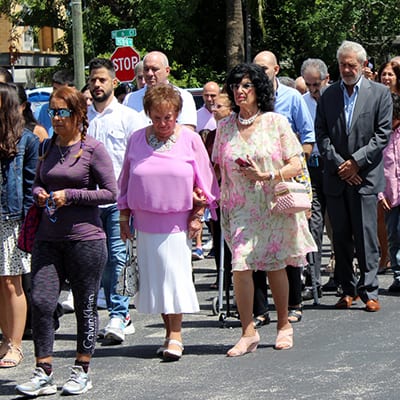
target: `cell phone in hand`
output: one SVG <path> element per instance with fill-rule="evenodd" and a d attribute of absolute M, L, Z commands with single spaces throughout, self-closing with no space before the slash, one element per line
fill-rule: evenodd
<path fill-rule="evenodd" d="M 252 165 L 246 160 L 240 157 L 235 160 L 235 163 L 242 167 L 248 167 Z"/>

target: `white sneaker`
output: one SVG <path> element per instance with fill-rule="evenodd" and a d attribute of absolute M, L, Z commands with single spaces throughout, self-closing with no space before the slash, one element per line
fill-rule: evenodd
<path fill-rule="evenodd" d="M 61 303 L 62 307 L 65 312 L 74 312 L 74 300 L 72 292 L 72 290 L 69 290 L 68 295 L 66 300 Z"/>
<path fill-rule="evenodd" d="M 134 334 L 135 332 L 135 328 L 133 324 L 129 313 L 128 313 L 125 318 L 124 325 L 125 325 L 124 332 L 125 335 Z"/>
<path fill-rule="evenodd" d="M 42 368 L 36 367 L 33 374 L 32 378 L 27 382 L 16 386 L 17 393 L 25 395 L 30 397 L 34 396 L 49 395 L 57 393 L 57 387 L 53 379 L 53 373 L 48 376 Z"/>
<path fill-rule="evenodd" d="M 135 333 L 135 328 L 133 324 L 129 312 L 126 317 L 125 317 L 123 333 L 126 335 L 133 334 Z M 98 338 L 100 339 L 104 339 L 106 334 L 106 333 L 110 328 L 111 320 L 114 318 L 111 318 L 108 324 L 102 329 L 98 332 Z"/>
<path fill-rule="evenodd" d="M 98 293 L 97 304 L 97 308 L 100 309 L 107 309 L 107 304 L 105 296 L 104 289 L 105 288 L 101 287 Z"/>
<path fill-rule="evenodd" d="M 108 340 L 113 340 L 119 342 L 123 342 L 125 339 L 125 332 L 124 334 L 125 326 L 124 321 L 118 317 L 112 317 L 108 325 L 107 326 L 106 325 L 104 338 Z"/>
<path fill-rule="evenodd" d="M 208 251 L 210 251 L 212 249 L 213 245 L 213 240 L 211 239 L 209 240 L 202 246 L 203 250 Z"/>
<path fill-rule="evenodd" d="M 85 393 L 93 387 L 91 380 L 88 374 L 84 372 L 83 367 L 75 365 L 71 367 L 71 373 L 70 377 L 63 387 L 61 393 L 63 395 L 75 395 Z"/>

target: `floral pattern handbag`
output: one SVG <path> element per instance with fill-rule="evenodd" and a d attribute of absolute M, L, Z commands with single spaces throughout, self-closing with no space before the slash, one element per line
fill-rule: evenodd
<path fill-rule="evenodd" d="M 137 263 L 137 258 L 133 250 L 133 241 L 129 239 L 126 242 L 126 259 L 124 267 L 121 272 L 119 276 L 116 288 L 116 293 L 125 296 L 129 296 L 131 297 L 137 294 L 139 290 L 139 271 Z"/>

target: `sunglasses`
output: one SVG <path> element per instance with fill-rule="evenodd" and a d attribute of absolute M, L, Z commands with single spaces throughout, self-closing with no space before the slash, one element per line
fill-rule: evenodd
<path fill-rule="evenodd" d="M 48 112 L 49 117 L 53 119 L 56 116 L 58 116 L 62 118 L 71 117 L 72 111 L 72 110 L 67 109 L 63 108 L 57 109 L 50 108 L 49 107 Z"/>
<path fill-rule="evenodd" d="M 230 85 L 230 87 L 232 91 L 239 90 L 239 88 L 241 88 L 246 91 L 254 87 L 254 84 L 250 83 L 243 83 L 245 84 L 238 83 L 234 83 Z"/>

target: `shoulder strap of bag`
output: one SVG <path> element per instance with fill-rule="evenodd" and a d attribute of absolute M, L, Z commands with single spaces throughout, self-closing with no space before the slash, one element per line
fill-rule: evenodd
<path fill-rule="evenodd" d="M 40 144 L 39 149 L 39 157 L 42 157 L 45 153 L 47 150 L 50 143 L 51 139 L 46 139 Z"/>

